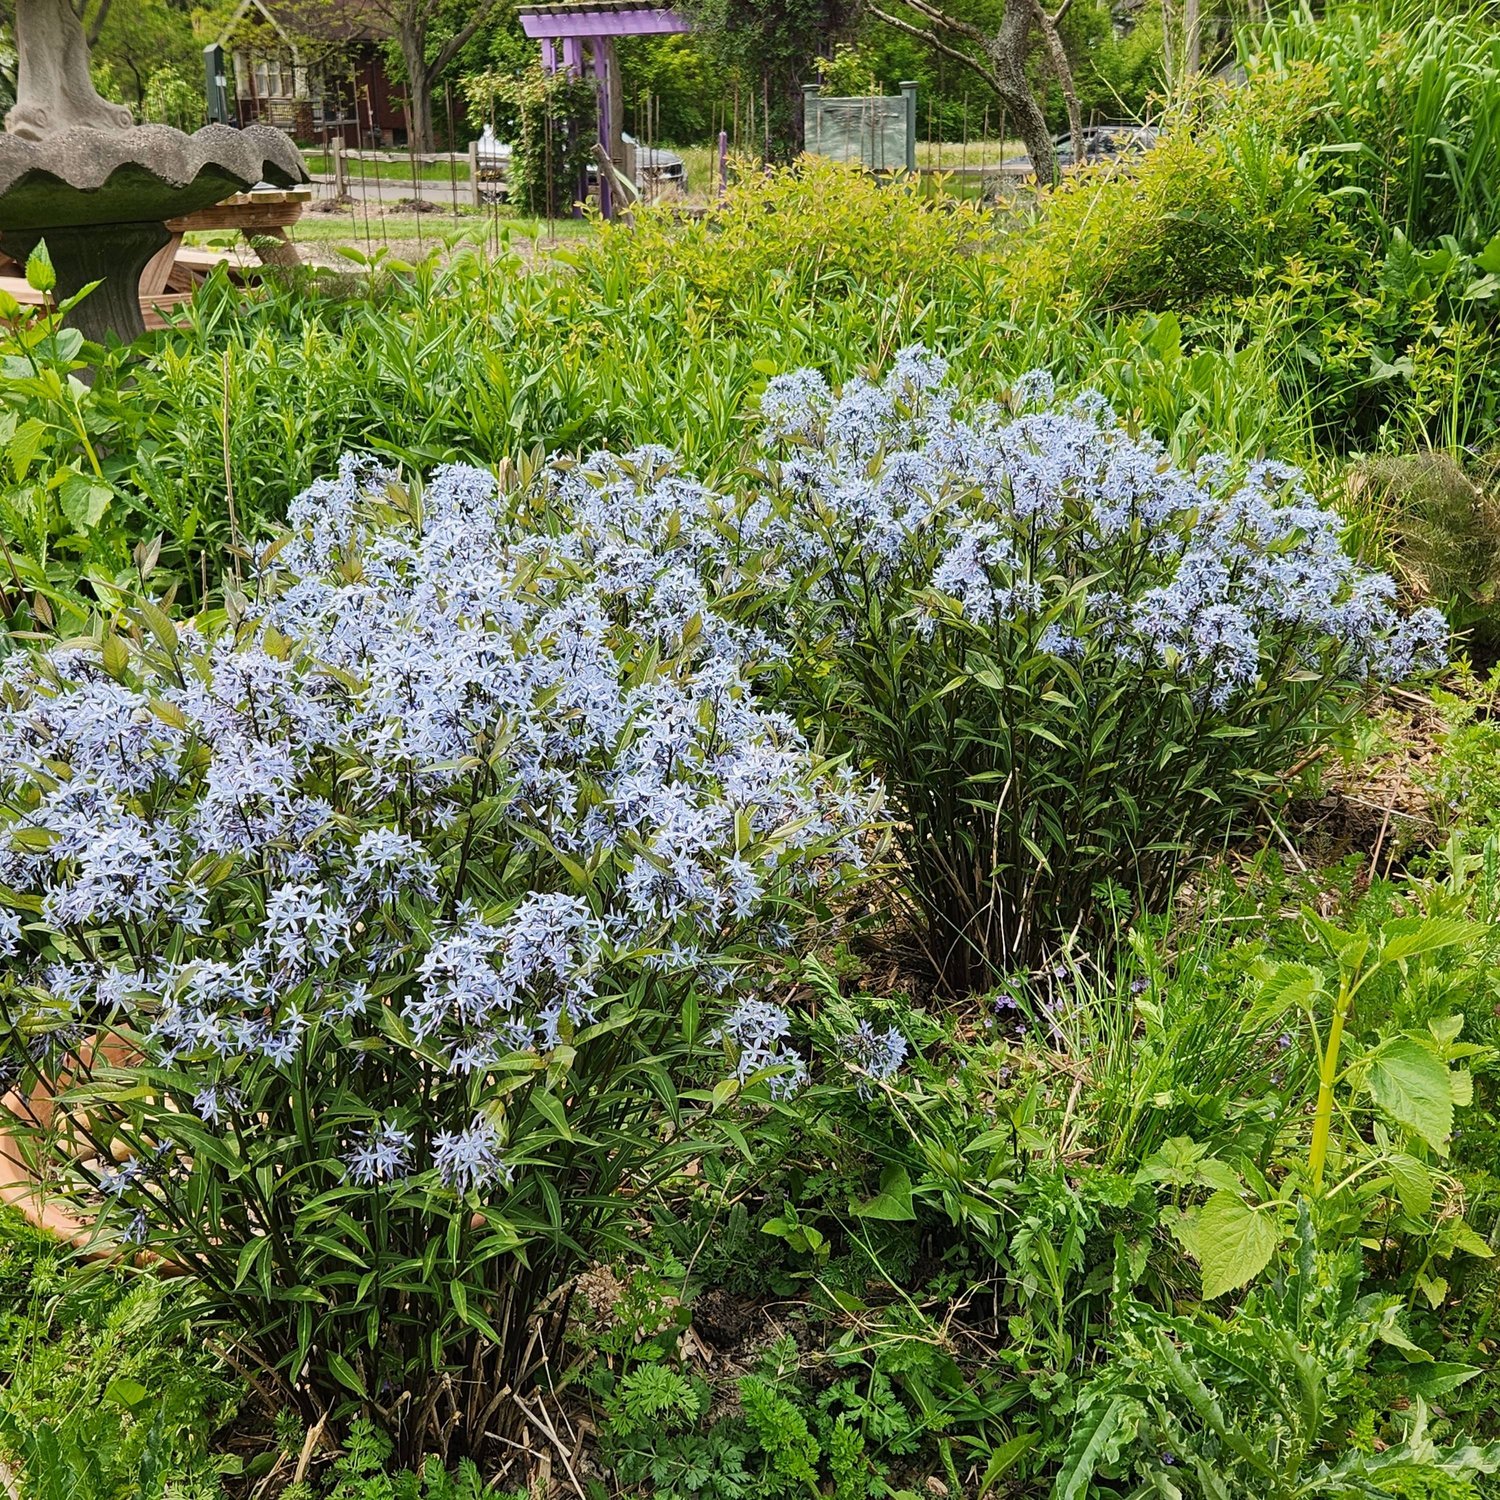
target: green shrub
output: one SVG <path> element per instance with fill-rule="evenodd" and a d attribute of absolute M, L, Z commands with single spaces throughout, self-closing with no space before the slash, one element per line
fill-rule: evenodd
<path fill-rule="evenodd" d="M 1010 296 L 1024 308 L 1063 307 L 1101 312 L 1141 308 L 1186 310 L 1252 291 L 1270 271 L 1311 244 L 1326 218 L 1315 167 L 1300 156 L 1297 130 L 1321 98 L 1322 80 L 1315 70 L 1304 68 L 1283 77 L 1260 77 L 1245 85 L 1207 84 L 1163 122 L 1159 144 L 1138 158 L 1077 170 L 1040 196 L 1033 222 L 1010 237 L 1002 253 Z"/>
<path fill-rule="evenodd" d="M 1205 1312 L 1170 1318 L 1136 1303 L 1120 1306 L 1108 1363 L 1082 1393 L 1076 1428 L 1052 1491 L 1053 1500 L 1079 1500 L 1098 1482 L 1135 1482 L 1148 1492 L 1213 1496 L 1221 1500 L 1362 1500 L 1378 1494 L 1463 1495 L 1469 1483 L 1500 1470 L 1500 1445 L 1434 1444 L 1422 1387 L 1435 1399 L 1474 1372 L 1435 1363 L 1407 1365 L 1406 1392 L 1396 1411 L 1372 1389 L 1382 1347 L 1409 1349 L 1397 1299 L 1359 1292 L 1362 1275 L 1357 1255 L 1320 1247 L 1310 1216 L 1304 1215 L 1295 1256 L 1288 1256 L 1273 1285 L 1254 1295 L 1229 1319 Z M 1382 1427 L 1381 1442 L 1362 1450 L 1345 1442 L 1349 1427 L 1366 1414 Z"/>
<path fill-rule="evenodd" d="M 1406 455 L 1377 457 L 1352 466 L 1346 478 L 1345 509 L 1359 515 L 1372 538 L 1383 545 L 1405 597 L 1442 607 L 1456 630 L 1467 633 L 1471 647 L 1484 652 L 1494 647 L 1500 623 L 1496 608 L 1500 590 L 1500 501 L 1467 476 L 1462 467 L 1446 454 L 1428 451 Z"/>
<path fill-rule="evenodd" d="M 236 1464 L 211 1454 L 212 1435 L 233 1415 L 241 1394 L 190 1333 L 180 1288 L 121 1269 L 79 1266 L 71 1252 L 6 1212 L 0 1212 L 0 1456 L 18 1468 L 23 1494 L 36 1500 L 222 1500 L 221 1478 Z"/>
<path fill-rule="evenodd" d="M 1299 129 L 1300 141 L 1322 154 L 1328 188 L 1340 194 L 1340 212 L 1373 227 L 1386 243 L 1398 231 L 1414 244 L 1432 245 L 1445 235 L 1456 236 L 1460 248 L 1475 252 L 1500 230 L 1500 194 L 1491 165 L 1500 146 L 1500 16 L 1495 0 L 1433 6 L 1416 0 L 1381 0 L 1374 4 L 1342 4 L 1317 14 L 1304 4 L 1277 12 L 1261 29 L 1247 28 L 1241 35 L 1242 62 L 1253 72 L 1291 73 L 1311 65 L 1322 79 L 1324 98 Z"/>
<path fill-rule="evenodd" d="M 912 183 L 883 184 L 858 170 L 809 156 L 793 166 L 762 173 L 742 168 L 733 193 L 696 223 L 682 224 L 668 204 L 637 214 L 630 224 L 603 225 L 598 241 L 577 254 L 582 270 L 593 279 L 608 274 L 620 284 L 664 283 L 674 291 L 679 288 L 717 316 L 733 318 L 747 290 L 767 287 L 785 311 L 809 298 L 845 297 L 876 286 L 903 297 L 924 298 L 963 278 L 963 262 L 993 243 L 993 230 L 982 211 L 970 204 L 935 205 Z"/>
<path fill-rule="evenodd" d="M 141 113 L 145 121 L 165 124 L 188 133 L 198 130 L 206 122 L 201 83 L 196 85 L 188 82 L 175 67 L 169 65 L 157 69 L 149 77 L 142 102 Z"/>

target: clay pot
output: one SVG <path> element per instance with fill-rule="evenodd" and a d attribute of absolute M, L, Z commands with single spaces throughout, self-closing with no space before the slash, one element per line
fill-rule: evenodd
<path fill-rule="evenodd" d="M 13 1133 L 0 1124 L 0 1202 L 18 1210 L 34 1226 L 85 1252 L 90 1259 L 105 1259 L 117 1253 L 111 1245 L 88 1247 L 93 1234 L 93 1221 L 78 1216 L 48 1197 L 44 1187 L 33 1174 Z M 24 1102 L 16 1093 L 7 1094 L 0 1103 L 0 1121 L 9 1115 L 30 1113 L 43 1127 L 51 1122 L 56 1107 L 51 1089 L 39 1085 Z M 133 1049 L 116 1037 L 91 1044 L 86 1056 L 90 1067 L 96 1059 L 117 1067 L 131 1061 Z"/>

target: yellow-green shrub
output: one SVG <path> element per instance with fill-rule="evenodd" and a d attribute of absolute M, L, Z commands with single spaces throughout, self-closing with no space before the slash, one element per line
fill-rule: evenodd
<path fill-rule="evenodd" d="M 860 287 L 880 287 L 885 294 L 900 290 L 936 291 L 954 277 L 956 262 L 987 254 L 996 235 L 989 217 L 979 206 L 925 198 L 915 183 L 879 180 L 852 168 L 809 156 L 786 168 L 763 172 L 745 165 L 727 199 L 696 222 L 687 222 L 669 206 L 644 209 L 630 222 L 603 225 L 597 241 L 578 253 L 579 263 L 594 271 L 623 272 L 638 285 L 663 276 L 701 301 L 727 309 L 748 286 L 773 278 L 784 296 L 841 295 Z"/>
<path fill-rule="evenodd" d="M 1003 257 L 1012 300 L 1025 308 L 1086 307 L 1097 310 L 1190 308 L 1208 300 L 1248 291 L 1266 266 L 1273 268 L 1310 241 L 1328 217 L 1313 170 L 1300 155 L 1296 139 L 1327 86 L 1319 71 L 1309 65 L 1282 75 L 1261 75 L 1241 85 L 1207 83 L 1167 121 L 1158 146 L 1127 164 L 1104 163 L 1071 173 L 1056 187 L 1041 194 L 1032 225 L 1008 238 Z"/>

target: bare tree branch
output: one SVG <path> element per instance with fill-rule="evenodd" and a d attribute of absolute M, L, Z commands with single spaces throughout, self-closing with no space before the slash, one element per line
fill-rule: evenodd
<path fill-rule="evenodd" d="M 872 5 L 866 5 L 867 12 L 888 25 L 927 44 L 935 50 L 968 67 L 980 76 L 986 84 L 997 92 L 1001 92 L 998 78 L 973 56 L 951 46 L 911 23 L 889 14 Z"/>
<path fill-rule="evenodd" d="M 92 22 L 88 24 L 86 37 L 87 45 L 91 49 L 97 45 L 110 12 L 113 0 L 99 0 L 98 7 L 94 15 Z M 83 12 L 87 11 L 87 0 L 83 0 Z"/>
<path fill-rule="evenodd" d="M 1077 117 L 1077 101 L 1065 53 L 1040 0 L 1008 0 L 993 35 L 946 12 L 937 0 L 901 0 L 901 5 L 929 24 L 925 26 L 871 5 L 869 12 L 885 23 L 961 63 L 982 78 L 1000 98 L 1025 143 L 1040 182 L 1057 181 L 1056 152 L 1026 70 L 1033 28 L 1041 29 L 1050 49 L 1056 45 L 1052 61 L 1068 101 L 1077 152 L 1082 155 L 1081 131 Z M 938 38 L 937 31 L 964 41 L 977 51 L 972 52 Z"/>
<path fill-rule="evenodd" d="M 936 26 L 953 34 L 960 35 L 982 47 L 988 47 L 989 40 L 983 30 L 974 24 L 950 15 L 928 0 L 901 0 L 911 9 L 924 16 Z"/>

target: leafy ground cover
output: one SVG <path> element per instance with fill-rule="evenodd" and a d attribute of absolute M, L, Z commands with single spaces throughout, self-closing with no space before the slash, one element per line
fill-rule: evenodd
<path fill-rule="evenodd" d="M 445 1500 L 482 1494 L 697 1497 L 1481 1497 L 1500 1493 L 1496 1146 L 1500 797 L 1494 653 L 1497 204 L 1484 163 L 1500 87 L 1491 10 L 1427 19 L 1363 6 L 1243 35 L 1244 80 L 1179 100 L 1157 151 L 997 212 L 815 164 L 748 179 L 701 221 L 662 210 L 581 232 L 526 267 L 487 231 L 424 255 L 306 271 L 247 295 L 211 281 L 177 327 L 130 349 L 89 350 L 52 319 L 9 310 L 0 411 L 0 602 L 9 626 L 0 677 L 0 1063 L 20 1150 L 98 1229 L 94 1263 L 0 1219 L 0 1478 L 18 1496 Z"/>

